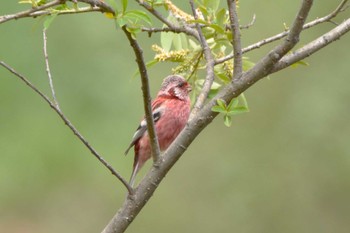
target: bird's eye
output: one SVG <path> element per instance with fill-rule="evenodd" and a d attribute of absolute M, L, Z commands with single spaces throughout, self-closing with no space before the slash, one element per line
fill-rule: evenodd
<path fill-rule="evenodd" d="M 185 82 L 182 82 L 177 85 L 177 86 L 181 88 L 185 85 Z"/>

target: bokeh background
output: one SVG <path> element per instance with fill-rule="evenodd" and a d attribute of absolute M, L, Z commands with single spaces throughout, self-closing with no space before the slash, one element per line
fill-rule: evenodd
<path fill-rule="evenodd" d="M 199 136 L 165 179 L 148 204 L 129 228 L 127 232 L 204 232 L 242 232 L 246 233 L 303 232 L 349 232 L 350 226 L 350 103 L 349 71 L 350 49 L 350 34 L 305 60 L 311 65 L 288 69 L 259 82 L 246 92 L 251 112 L 235 117 L 231 128 L 224 127 L 221 115 Z M 0 232 L 43 233 L 70 232 L 75 233 L 100 232 L 115 213 L 125 198 L 125 191 L 118 181 L 95 159 L 43 100 L 15 77 L 0 67 Z M 48 49 L 54 82 L 61 108 L 93 146 L 125 177 L 130 177 L 133 155 L 125 157 L 123 154 L 143 113 L 140 80 L 132 77 L 136 69 L 132 50 L 121 30 L 115 28 L 113 21 L 98 13 L 57 17 L 48 31 Z M 43 57 L 42 22 L 37 19 L 22 19 L 0 25 L 0 58 L 15 68 L 48 94 L 49 90 Z M 255 12 L 257 19 L 253 27 L 242 32 L 243 46 L 283 31 L 283 23 L 290 25 L 301 1 L 268 1 L 240 1 L 241 24 L 248 24 Z M 150 70 L 152 95 L 154 96 L 163 78 L 170 73 L 170 65 L 160 64 Z M 328 14 L 339 1 L 315 1 L 309 20 Z M 329 22 L 303 33 L 300 46 L 334 27 Z M 159 35 L 139 35 L 147 61 L 154 56 L 149 47 L 159 39 Z M 1 1 L 0 15 L 16 12 L 27 8 L 13 1 Z M 245 54 L 253 61 L 258 61 L 273 45 Z M 339 22 L 349 16 L 349 10 L 335 20 Z M 188 9 L 186 1 L 177 1 Z"/>

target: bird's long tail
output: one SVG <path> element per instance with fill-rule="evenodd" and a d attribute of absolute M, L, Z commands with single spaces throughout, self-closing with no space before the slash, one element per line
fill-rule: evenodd
<path fill-rule="evenodd" d="M 139 164 L 137 163 L 135 163 L 133 167 L 133 169 L 131 177 L 129 183 L 132 188 L 133 186 L 135 181 L 136 175 L 139 169 Z"/>

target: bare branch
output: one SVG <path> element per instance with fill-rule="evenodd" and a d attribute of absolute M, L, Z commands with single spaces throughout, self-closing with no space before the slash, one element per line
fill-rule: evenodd
<path fill-rule="evenodd" d="M 321 18 L 318 18 L 308 23 L 303 26 L 303 30 L 308 29 L 317 25 L 321 23 L 328 22 L 333 18 L 337 16 L 340 12 L 344 11 L 346 8 L 345 4 L 349 1 L 347 0 L 343 0 L 337 7 L 333 12 Z M 284 32 L 283 32 L 262 40 L 247 47 L 242 49 L 242 53 L 244 54 L 245 53 L 261 47 L 262 46 L 273 42 L 281 39 L 285 37 L 289 34 L 289 30 Z M 220 64 L 233 58 L 235 56 L 232 54 L 225 57 L 220 58 L 215 61 L 215 65 Z"/>
<path fill-rule="evenodd" d="M 23 18 L 30 17 L 35 17 L 43 15 L 60 14 L 58 15 L 67 14 L 83 13 L 90 12 L 106 12 L 110 13 L 115 14 L 114 10 L 107 4 L 103 1 L 97 0 L 70 0 L 68 1 L 77 2 L 82 2 L 90 5 L 90 7 L 84 7 L 76 9 L 61 10 L 57 11 L 58 10 L 47 9 L 62 4 L 69 0 L 55 0 L 50 2 L 49 2 L 40 6 L 24 11 L 9 15 L 0 16 L 0 24 L 10 20 Z"/>
<path fill-rule="evenodd" d="M 254 13 L 252 20 L 249 24 L 246 25 L 242 25 L 241 24 L 240 29 L 249 29 L 253 24 L 254 26 L 254 24 L 256 20 L 256 16 Z"/>
<path fill-rule="evenodd" d="M 165 32 L 182 33 L 187 33 L 187 30 L 184 28 L 179 27 L 171 28 L 167 27 L 161 28 L 152 28 L 142 27 L 141 30 L 145 32 L 148 32 L 149 36 L 153 35 L 152 34 L 152 33 Z"/>
<path fill-rule="evenodd" d="M 15 70 L 4 62 L 0 60 L 0 65 L 7 69 L 10 72 L 20 79 L 22 81 L 35 92 L 46 101 L 49 105 L 60 117 L 64 122 L 79 139 L 90 151 L 112 174 L 120 180 L 127 189 L 129 193 L 129 194 L 133 194 L 134 192 L 133 188 L 129 185 L 127 181 L 117 172 L 114 169 L 103 157 L 99 155 L 99 154 L 89 143 L 75 127 L 68 119 L 58 107 L 52 102 L 51 102 L 49 98 L 30 82 L 27 78 L 20 74 Z"/>
<path fill-rule="evenodd" d="M 64 0 L 54 0 L 54 1 L 46 3 L 41 6 L 24 11 L 15 14 L 0 16 L 0 24 L 10 20 L 17 19 L 21 18 L 28 17 L 34 12 L 39 11 L 41 11 L 54 6 L 59 5 L 65 2 Z"/>
<path fill-rule="evenodd" d="M 27 16 L 25 17 L 36 17 L 44 15 L 49 15 L 56 14 L 60 15 L 75 14 L 85 13 L 94 12 L 103 12 L 103 10 L 99 7 L 94 6 L 92 7 L 88 6 L 90 7 L 80 7 L 77 9 L 69 9 L 57 11 L 48 10 L 38 11 L 34 12 Z"/>
<path fill-rule="evenodd" d="M 105 1 L 99 0 L 69 0 L 71 1 L 82 2 L 88 4 L 92 7 L 97 7 L 101 9 L 101 12 L 105 12 L 112 13 L 114 15 L 115 13 L 112 7 L 108 5 Z"/>
<path fill-rule="evenodd" d="M 343 35 L 349 31 L 350 31 L 350 18 L 349 18 L 338 26 L 327 33 L 318 38 L 299 49 L 294 52 L 291 54 L 284 57 L 276 64 L 274 66 L 271 72 L 276 72 L 289 66 L 311 55 L 324 47 L 340 38 Z"/>
<path fill-rule="evenodd" d="M 48 77 L 49 81 L 49 85 L 50 87 L 53 100 L 53 105 L 54 103 L 56 107 L 59 111 L 60 109 L 59 104 L 57 100 L 54 88 L 52 77 L 49 65 L 48 55 L 47 48 L 47 40 L 46 29 L 43 29 L 43 47 L 45 62 L 46 70 Z"/>
<path fill-rule="evenodd" d="M 232 40 L 233 47 L 233 51 L 234 57 L 233 61 L 234 65 L 233 78 L 236 78 L 242 74 L 242 54 L 241 41 L 240 37 L 241 37 L 239 26 L 236 2 L 235 0 L 227 0 L 227 6 L 228 4 L 230 23 L 231 29 L 233 41 Z"/>
<path fill-rule="evenodd" d="M 158 165 L 160 155 L 160 151 L 159 144 L 157 136 L 154 125 L 154 121 L 152 112 L 151 101 L 150 91 L 148 78 L 147 69 L 143 57 L 143 52 L 135 39 L 133 39 L 131 33 L 127 29 L 125 25 L 122 28 L 128 39 L 132 48 L 133 48 L 136 57 L 136 61 L 138 65 L 140 73 L 142 86 L 143 97 L 145 116 L 147 124 L 147 128 L 150 140 L 154 165 Z"/>
<path fill-rule="evenodd" d="M 214 60 L 212 55 L 211 50 L 202 32 L 200 25 L 196 22 L 196 26 L 199 37 L 199 41 L 204 52 L 204 56 L 206 60 L 206 77 L 201 92 L 198 96 L 195 104 L 191 113 L 190 119 L 202 108 L 207 98 L 214 80 L 215 75 L 214 72 Z M 195 19 L 199 19 L 198 18 L 194 5 L 193 0 L 190 0 L 190 3 L 193 15 Z"/>

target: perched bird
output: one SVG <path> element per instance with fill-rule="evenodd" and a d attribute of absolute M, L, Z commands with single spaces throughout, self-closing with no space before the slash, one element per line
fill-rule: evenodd
<path fill-rule="evenodd" d="M 190 84 L 182 77 L 178 75 L 170 75 L 164 79 L 156 98 L 152 101 L 152 111 L 156 133 L 158 138 L 159 146 L 161 151 L 165 151 L 178 135 L 185 126 L 189 117 L 190 111 L 190 102 L 189 93 L 191 90 Z M 147 130 L 147 123 L 145 117 L 141 122 L 135 133 L 129 146 L 125 152 L 125 156 L 134 145 L 134 151 L 135 155 L 134 159 L 133 170 L 130 181 L 132 186 L 137 173 L 148 159 L 150 159 L 152 154 L 151 149 L 150 141 Z"/>

